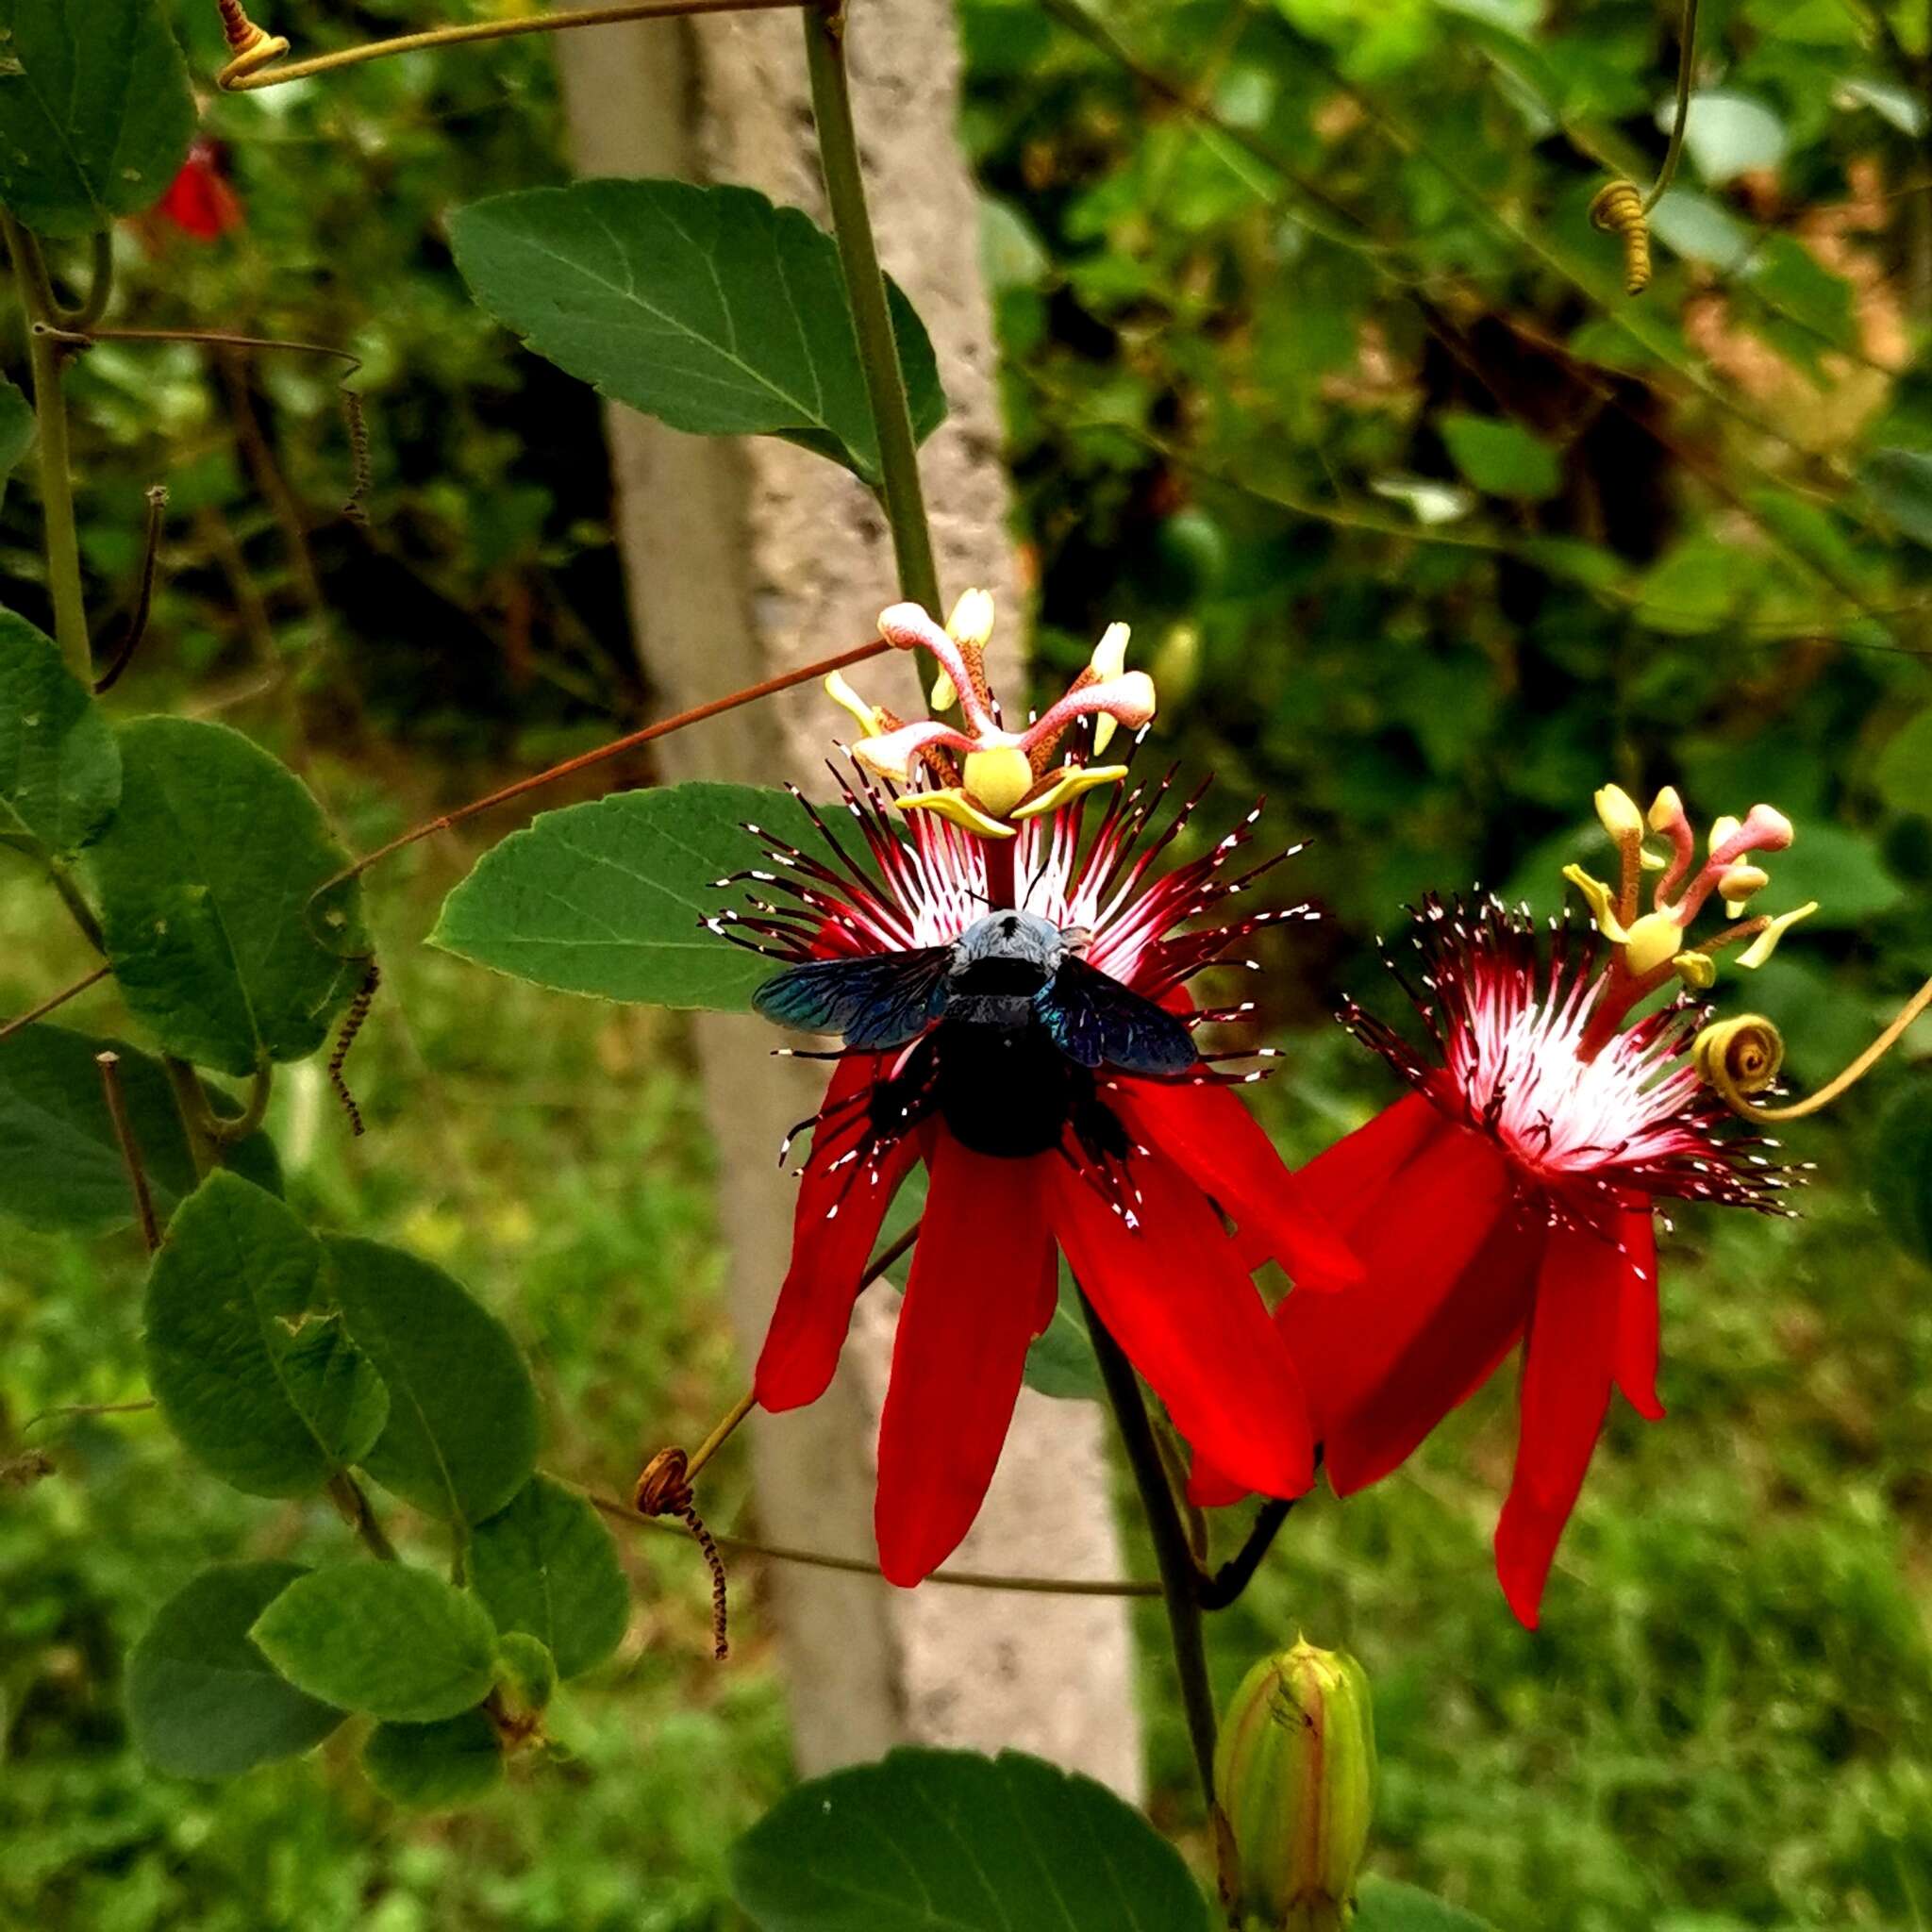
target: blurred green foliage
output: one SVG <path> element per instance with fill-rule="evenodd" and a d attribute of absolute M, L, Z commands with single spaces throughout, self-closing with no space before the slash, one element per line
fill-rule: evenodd
<path fill-rule="evenodd" d="M 1268 999 L 1296 1058 L 1261 1100 L 1286 1148 L 1304 1157 L 1389 1097 L 1381 1072 L 1322 1019 L 1330 986 L 1380 987 L 1373 940 L 1417 892 L 1485 881 L 1554 908 L 1560 864 L 1591 849 L 1591 790 L 1675 782 L 1706 816 L 1770 797 L 1800 822 L 1766 904 L 1824 903 L 1767 971 L 1720 989 L 1780 1020 L 1801 1085 L 1829 1076 L 1932 963 L 1932 398 L 1921 356 L 1932 305 L 1924 21 L 1849 0 L 1706 0 L 1690 152 L 1656 220 L 1653 288 L 1626 299 L 1617 244 L 1586 221 L 1606 163 L 1649 182 L 1674 79 L 1676 7 L 1664 0 L 1092 0 L 1098 39 L 1058 0 L 964 0 L 967 142 L 979 171 L 1043 684 L 1078 664 L 1106 619 L 1130 618 L 1165 708 L 1146 752 L 1220 774 L 1222 812 L 1265 791 L 1275 833 L 1320 836 L 1292 873 L 1334 915 L 1275 958 Z M 1924 1146 L 1924 1072 L 1895 1065 L 1790 1147 L 1820 1169 L 1798 1225 L 1690 1212 L 1665 1252 L 1666 1424 L 1609 1430 L 1533 1639 L 1507 1619 L 1487 1545 L 1514 1425 L 1507 1376 L 1466 1407 L 1402 1475 L 1347 1505 L 1304 1505 L 1254 1592 L 1213 1632 L 1221 1683 L 1294 1630 L 1357 1651 L 1374 1677 L 1385 1777 L 1376 1861 L 1516 1928 L 1686 1931 L 1932 1924 L 1932 1278 L 1886 1231 L 1924 1224 L 1924 1180 L 1887 1151 Z M 155 629 L 118 704 L 218 713 L 297 761 L 357 848 L 523 764 L 623 728 L 648 708 L 626 638 L 594 397 L 508 341 L 466 300 L 442 236 L 445 212 L 482 193 L 565 178 L 549 54 L 516 42 L 204 105 L 247 224 L 208 247 L 150 225 L 121 232 L 118 320 L 343 342 L 363 357 L 374 472 L 366 532 L 338 515 L 353 465 L 330 361 L 103 342 L 74 372 L 85 558 L 97 611 L 133 582 L 147 483 L 172 489 Z M 27 1418 L 141 1394 L 133 1237 L 90 1251 L 9 1229 L 0 1272 L 0 1926 L 375 1928 L 724 1927 L 724 1848 L 784 1787 L 787 1745 L 750 1565 L 735 1566 L 736 1664 L 712 1670 L 702 1571 L 678 1542 L 633 1538 L 634 1616 L 618 1661 L 577 1688 L 564 1741 L 575 1753 L 453 1820 L 406 1819 L 357 1777 L 351 1741 L 226 1788 L 154 1777 L 127 1747 L 120 1660 L 155 1608 L 202 1559 L 317 1557 L 341 1535 L 321 1508 L 243 1503 L 189 1470 L 152 1417 Z M 512 1324 L 539 1369 L 553 1468 L 616 1486 L 650 1441 L 700 1434 L 733 1385 L 702 1118 L 675 1024 L 492 981 L 419 943 L 468 854 L 417 851 L 380 877 L 371 912 L 391 980 L 350 1066 L 373 1135 L 352 1145 L 313 1065 L 282 1083 L 270 1122 L 304 1215 L 404 1242 L 458 1274 Z M 408 0 L 291 0 L 272 25 L 315 48 L 422 24 Z M 1181 1724 L 1156 1645 L 1145 1669 L 1162 1823 L 1195 1831 Z M 0 991 L 15 1010 L 84 966 L 72 937 L 9 920 Z M 0 505 L 6 601 L 42 622 L 33 490 L 18 480 Z M 220 63 L 212 8 L 181 21 L 195 75 Z M 727 1523 L 745 1501 L 741 1462 L 725 1457 L 709 1513 Z"/>

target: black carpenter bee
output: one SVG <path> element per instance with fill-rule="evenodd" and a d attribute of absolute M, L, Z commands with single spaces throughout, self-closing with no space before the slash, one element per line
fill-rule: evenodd
<path fill-rule="evenodd" d="M 1197 1062 L 1191 1036 L 1182 1020 L 1086 961 L 1088 933 L 1077 927 L 1061 928 L 1038 914 L 1011 910 L 988 913 L 950 943 L 890 954 L 809 961 L 789 968 L 760 987 L 753 1003 L 763 1016 L 802 1030 L 841 1035 L 848 1050 L 881 1054 L 918 1042 L 872 1097 L 874 1126 L 894 1133 L 926 1112 L 938 1111 L 959 1142 L 977 1152 L 1008 1158 L 1038 1154 L 1058 1145 L 1070 1119 L 1086 1139 L 1121 1140 L 1120 1129 L 1097 1101 L 1095 1074 L 1103 1069 L 1150 1077 L 1176 1077 Z"/>

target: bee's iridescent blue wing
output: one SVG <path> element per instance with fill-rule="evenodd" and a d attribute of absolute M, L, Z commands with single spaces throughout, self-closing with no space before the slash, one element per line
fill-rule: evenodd
<path fill-rule="evenodd" d="M 1059 1050 L 1077 1064 L 1091 1069 L 1105 1066 L 1127 1073 L 1153 1075 L 1176 1075 L 1194 1064 L 1197 1057 L 1190 1031 L 1180 1019 L 1077 957 L 1064 959 L 1051 982 L 1035 997 L 1036 1011 Z"/>
<path fill-rule="evenodd" d="M 754 1007 L 763 1017 L 800 1030 L 841 1035 L 849 1048 L 881 1052 L 911 1041 L 940 1016 L 945 1003 L 945 980 L 954 949 L 950 944 L 889 954 L 808 961 L 782 971 L 754 994 Z"/>

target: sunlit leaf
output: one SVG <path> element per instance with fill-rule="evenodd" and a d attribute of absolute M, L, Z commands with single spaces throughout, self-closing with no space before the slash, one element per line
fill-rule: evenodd
<path fill-rule="evenodd" d="M 475 1599 L 426 1571 L 398 1562 L 358 1561 L 315 1572 L 291 1584 L 261 1614 L 251 1630 L 256 1643 L 291 1684 L 327 1703 L 397 1723 L 424 1724 L 456 1717 L 478 1704 L 491 1689 L 496 1660 L 495 1635 L 488 1614 Z"/>
<path fill-rule="evenodd" d="M 814 449 L 875 483 L 878 474 L 877 441 L 834 240 L 799 210 L 775 205 L 753 189 L 658 180 L 591 180 L 502 195 L 458 211 L 450 225 L 458 264 L 480 303 L 538 352 L 611 397 L 684 430 L 705 433 L 770 433 Z M 916 435 L 926 436 L 944 419 L 945 404 L 929 339 L 908 302 L 895 287 L 888 292 Z"/>
<path fill-rule="evenodd" d="M 1561 489 L 1561 468 L 1557 451 L 1515 422 L 1446 410 L 1434 419 L 1455 463 L 1471 484 L 1487 494 L 1528 500 L 1542 500 L 1556 495 Z"/>
<path fill-rule="evenodd" d="M 470 1575 L 473 1588 L 491 1611 L 500 1633 L 525 1632 L 548 1648 L 559 1675 L 569 1679 L 593 1668 L 614 1653 L 625 1633 L 629 1612 L 629 1591 L 609 1534 L 589 1501 L 551 1478 L 534 1477 L 503 1510 L 476 1525 L 470 1545 Z"/>
<path fill-rule="evenodd" d="M 1370 1874 L 1361 1883 L 1357 1915 L 1350 1922 L 1353 1932 L 1494 1932 L 1489 1923 L 1459 1907 L 1448 1904 L 1415 1887 Z"/>
<path fill-rule="evenodd" d="M 1787 138 L 1783 123 L 1767 105 L 1749 95 L 1724 90 L 1706 90 L 1692 94 L 1685 132 L 1685 148 L 1703 179 L 1719 185 L 1747 172 L 1775 168 L 1785 156 Z M 1656 112 L 1658 127 L 1668 130 L 1675 119 L 1674 101 L 1662 102 Z"/>
<path fill-rule="evenodd" d="M 446 1274 L 401 1250 L 361 1239 L 330 1238 L 325 1241 L 331 1291 L 357 1343 L 373 1361 L 391 1395 L 387 1425 L 359 1460 L 375 1479 L 416 1507 L 445 1520 L 476 1524 L 506 1507 L 528 1479 L 534 1467 L 539 1430 L 536 1393 L 520 1351 L 503 1324 Z"/>
<path fill-rule="evenodd" d="M 150 1385 L 172 1429 L 205 1465 L 239 1490 L 266 1497 L 312 1491 L 368 1450 L 384 1425 L 389 1404 L 382 1383 L 326 1301 L 321 1244 L 276 1198 L 233 1174 L 217 1172 L 181 1207 L 153 1264 L 144 1301 L 144 1342 Z"/>
<path fill-rule="evenodd" d="M 822 842 L 794 799 L 783 791 L 704 781 L 619 794 L 546 814 L 490 850 L 446 901 L 430 942 L 483 965 L 558 990 L 664 1006 L 740 1010 L 779 964 L 707 931 L 702 922 L 742 897 L 719 889 L 720 879 L 763 862 L 760 845 L 743 827 L 755 824 L 783 842 L 816 846 Z"/>

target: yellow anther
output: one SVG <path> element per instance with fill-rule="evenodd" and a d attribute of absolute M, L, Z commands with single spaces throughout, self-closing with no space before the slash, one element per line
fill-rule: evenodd
<path fill-rule="evenodd" d="M 930 689 L 930 703 L 934 711 L 943 711 L 954 706 L 958 700 L 958 693 L 950 675 L 942 670 L 935 679 Z"/>
<path fill-rule="evenodd" d="M 1728 917 L 1737 918 L 1751 897 L 1770 883 L 1770 875 L 1761 868 L 1755 865 L 1740 863 L 1728 867 L 1720 878 L 1719 889 Z"/>
<path fill-rule="evenodd" d="M 1682 945 L 1683 930 L 1668 914 L 1652 912 L 1637 920 L 1629 929 L 1625 939 L 1625 964 L 1631 973 L 1641 978 L 1676 958 Z"/>
<path fill-rule="evenodd" d="M 825 677 L 823 687 L 828 696 L 853 718 L 865 737 L 879 736 L 884 727 L 878 708 L 869 705 L 859 696 L 841 673 L 835 671 Z"/>
<path fill-rule="evenodd" d="M 1746 969 L 1757 969 L 1770 959 L 1783 935 L 1790 927 L 1816 911 L 1819 902 L 1812 901 L 1793 910 L 1775 917 L 1739 958 L 1738 964 Z"/>
<path fill-rule="evenodd" d="M 1593 802 L 1600 821 L 1608 836 L 1621 848 L 1631 841 L 1641 841 L 1644 829 L 1644 821 L 1634 800 L 1621 788 L 1615 785 L 1607 785 L 1595 791 Z"/>
<path fill-rule="evenodd" d="M 1123 622 L 1113 622 L 1108 625 L 1091 654 L 1091 667 L 1098 678 L 1108 680 L 1120 676 L 1124 673 L 1125 653 L 1131 635 L 1130 627 Z"/>
<path fill-rule="evenodd" d="M 1708 835 L 1707 849 L 1713 853 L 1728 839 L 1741 829 L 1741 821 L 1734 815 L 1722 815 L 1713 822 Z"/>
<path fill-rule="evenodd" d="M 1699 991 L 1707 990 L 1714 983 L 1716 976 L 1716 965 L 1710 956 L 1700 952 L 1688 951 L 1677 954 L 1670 962 L 1687 988 Z"/>
<path fill-rule="evenodd" d="M 1641 863 L 1643 871 L 1659 872 L 1665 870 L 1669 861 L 1662 856 L 1652 852 L 1646 848 L 1640 853 Z"/>
<path fill-rule="evenodd" d="M 1580 865 L 1573 864 L 1564 868 L 1562 875 L 1578 889 L 1589 903 L 1598 931 L 1614 943 L 1623 943 L 1629 938 L 1615 913 L 1616 898 L 1610 888 L 1585 872 Z"/>
<path fill-rule="evenodd" d="M 995 605 L 991 592 L 983 589 L 969 589 L 958 598 L 946 625 L 947 632 L 958 644 L 983 650 L 990 641 L 995 624 Z"/>
<path fill-rule="evenodd" d="M 1032 788 L 1035 779 L 1028 758 L 1017 746 L 998 746 L 967 754 L 963 762 L 964 791 L 979 808 L 998 819 L 1005 819 Z"/>
<path fill-rule="evenodd" d="M 1022 820 L 1052 812 L 1086 791 L 1101 786 L 1119 782 L 1128 774 L 1126 765 L 1105 766 L 1067 766 L 1045 791 L 1013 809 L 1009 816 Z"/>
<path fill-rule="evenodd" d="M 990 817 L 960 791 L 953 788 L 905 793 L 895 801 L 902 811 L 931 810 L 963 828 L 988 838 L 1008 839 L 1016 836 L 1015 826 L 1006 821 Z"/>
<path fill-rule="evenodd" d="M 1657 793 L 1649 809 L 1648 822 L 1652 829 L 1660 833 L 1666 832 L 1684 817 L 1684 810 L 1679 794 L 1674 787 L 1665 787 Z"/>

